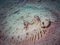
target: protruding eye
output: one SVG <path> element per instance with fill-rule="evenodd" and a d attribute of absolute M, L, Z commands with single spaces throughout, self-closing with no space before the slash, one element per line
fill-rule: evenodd
<path fill-rule="evenodd" d="M 48 28 L 49 27 L 51 23 L 50 20 L 46 19 L 41 22 L 41 27 L 44 28 Z"/>

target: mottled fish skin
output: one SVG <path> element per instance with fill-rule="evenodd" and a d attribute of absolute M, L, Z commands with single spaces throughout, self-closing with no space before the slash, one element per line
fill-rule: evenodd
<path fill-rule="evenodd" d="M 0 0 L 0 45 L 60 45 L 60 0 Z M 24 20 L 28 22 L 24 27 Z M 47 19 L 49 20 L 44 20 L 48 22 L 44 22 L 43 19 Z M 41 24 L 40 23 L 42 23 L 42 27 Z M 43 20 L 43 24 L 42 22 Z M 35 17 L 36 16 L 38 17 Z"/>

